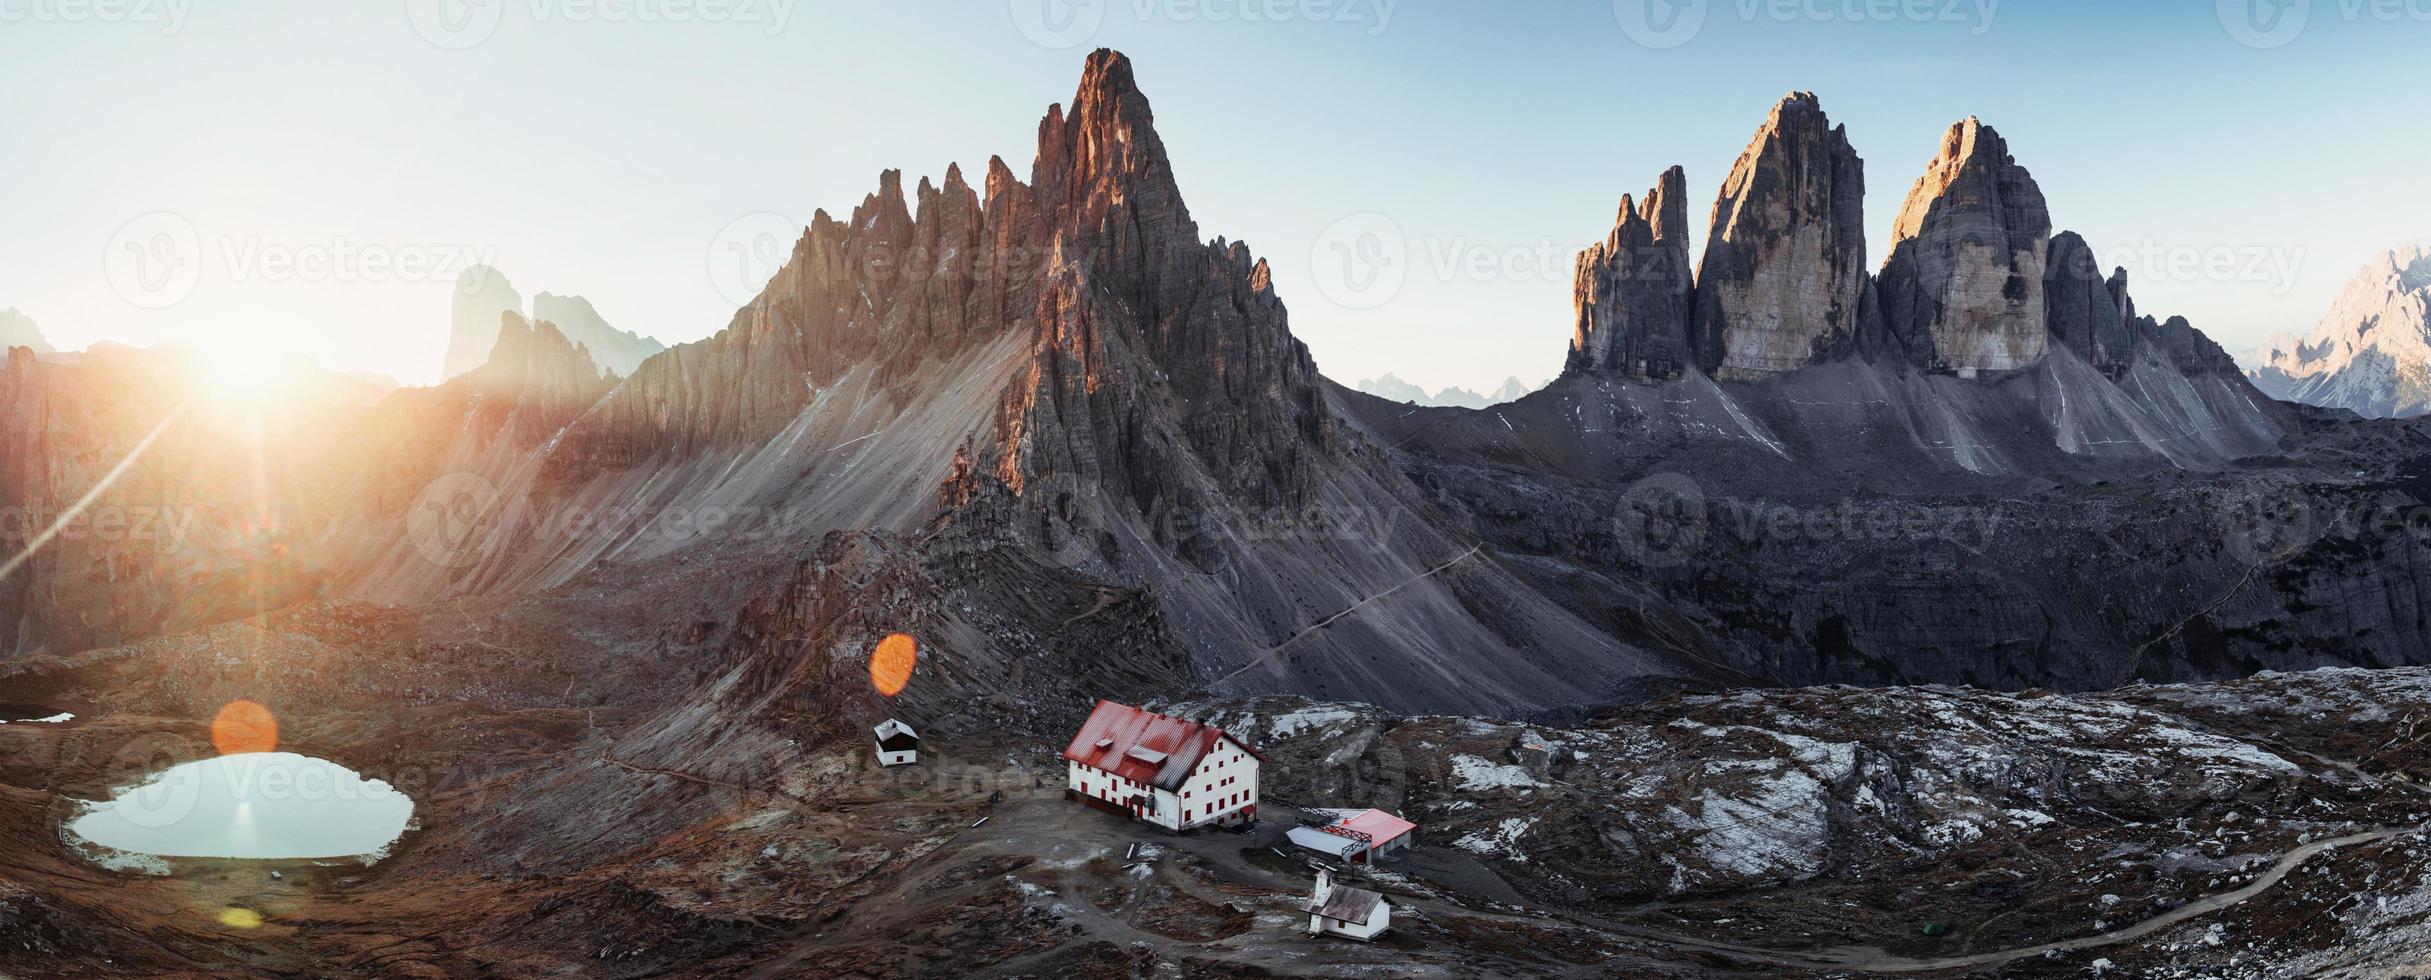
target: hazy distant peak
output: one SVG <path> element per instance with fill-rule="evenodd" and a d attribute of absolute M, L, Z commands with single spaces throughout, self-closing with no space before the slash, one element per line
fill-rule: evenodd
<path fill-rule="evenodd" d="M 504 273 L 487 265 L 474 265 L 458 275 L 451 303 L 450 341 L 443 367 L 443 380 L 475 370 L 485 363 L 498 341 L 501 314 L 512 312 L 529 320 L 554 324 L 570 342 L 587 351 L 597 366 L 620 376 L 630 376 L 642 362 L 666 347 L 654 338 L 612 326 L 585 297 L 541 292 L 534 296 L 527 312 L 523 298 Z"/>
<path fill-rule="evenodd" d="M 2308 337 L 2273 336 L 2244 363 L 2250 380 L 2271 396 L 2310 404 L 2350 409 L 2366 416 L 2412 416 L 2431 412 L 2431 327 L 2431 248 L 2407 244 L 2375 256 L 2346 285 Z"/>
<path fill-rule="evenodd" d="M 0 351 L 15 347 L 28 347 L 38 354 L 55 353 L 54 349 L 31 317 L 13 306 L 0 311 Z"/>
<path fill-rule="evenodd" d="M 1355 388 L 1361 392 L 1390 400 L 1431 407 L 1483 408 L 1516 400 L 1544 385 L 1528 385 L 1514 375 L 1488 393 L 1482 394 L 1464 387 L 1450 386 L 1431 393 L 1388 372 L 1381 376 L 1356 383 Z"/>

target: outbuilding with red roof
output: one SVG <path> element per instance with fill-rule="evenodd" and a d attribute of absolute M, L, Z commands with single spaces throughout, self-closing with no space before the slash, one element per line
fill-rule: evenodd
<path fill-rule="evenodd" d="M 1363 810 L 1314 810 L 1324 819 L 1320 822 L 1291 829 L 1286 836 L 1296 845 L 1357 863 L 1368 863 L 1379 858 L 1388 858 L 1408 850 L 1417 825 L 1387 811 L 1372 808 Z"/>
<path fill-rule="evenodd" d="M 1068 764 L 1067 797 L 1176 832 L 1210 824 L 1234 823 L 1255 818 L 1258 798 L 1258 769 L 1263 756 L 1225 730 L 1101 699 L 1063 754 Z"/>

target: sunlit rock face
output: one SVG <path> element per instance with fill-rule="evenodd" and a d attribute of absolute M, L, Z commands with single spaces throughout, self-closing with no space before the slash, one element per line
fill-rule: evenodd
<path fill-rule="evenodd" d="M 2369 417 L 2401 417 L 2431 413 L 2431 247 L 2413 246 L 2385 253 L 2354 275 L 2308 337 L 2277 336 L 2267 343 L 2249 366 L 2249 376 L 2265 392 L 2283 399 L 2352 410 Z"/>
<path fill-rule="evenodd" d="M 1995 130 L 1970 117 L 1947 130 L 1937 155 L 1911 189 L 1894 226 L 1894 246 L 1879 283 L 1886 323 L 1911 362 L 1924 369 L 1968 375 L 2027 367 L 2041 359 L 2046 347 L 2044 280 L 2052 224 L 2045 201 L 2033 177 L 2010 156 L 2005 143 Z"/>
<path fill-rule="evenodd" d="M 1684 170 L 1673 166 L 1640 203 L 1624 195 L 1615 226 L 1607 238 L 1579 254 L 1575 282 L 1576 331 L 1565 370 L 1660 379 L 1675 377 L 1695 364 L 1688 330 L 1694 290 L 1690 268 Z"/>
<path fill-rule="evenodd" d="M 69 824 L 71 837 L 115 851 L 168 857 L 272 858 L 328 858 L 378 855 L 408 828 L 414 809 L 412 800 L 382 780 L 365 779 L 335 762 L 284 752 L 248 752 L 183 763 L 92 808 Z"/>
<path fill-rule="evenodd" d="M 1864 166 L 1850 145 L 1844 127 L 1833 128 L 1813 93 L 1795 93 L 1780 102 L 1730 172 L 1716 205 L 1698 277 L 1694 335 L 1702 368 L 1720 378 L 1756 378 L 1785 372 L 1855 351 L 1867 278 L 1863 222 Z"/>

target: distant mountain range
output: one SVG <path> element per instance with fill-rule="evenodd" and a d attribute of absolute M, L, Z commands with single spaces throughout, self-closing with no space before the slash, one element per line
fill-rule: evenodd
<path fill-rule="evenodd" d="M 2349 409 L 2367 417 L 2409 417 L 2431 412 L 2431 246 L 2406 246 L 2380 255 L 2351 279 L 2308 337 L 2275 336 L 2245 358 L 2251 380 L 2272 397 L 2326 407 Z"/>
<path fill-rule="evenodd" d="M 1547 382 L 1529 385 L 1513 375 L 1490 393 L 1481 394 L 1459 386 L 1447 387 L 1433 393 L 1387 372 L 1382 376 L 1361 381 L 1356 384 L 1356 390 L 1388 400 L 1430 407 L 1482 408 L 1515 401 L 1533 391 L 1544 387 Z"/>
<path fill-rule="evenodd" d="M 597 367 L 620 376 L 630 376 L 643 361 L 665 349 L 665 345 L 654 338 L 618 329 L 607 322 L 584 297 L 538 293 L 526 315 L 523 299 L 505 275 L 493 267 L 475 265 L 459 275 L 452 299 L 450 341 L 444 360 L 443 381 L 478 369 L 488 358 L 500 334 L 503 313 L 518 313 L 532 323 L 553 323 L 564 336 L 586 352 Z"/>
<path fill-rule="evenodd" d="M 847 671 L 797 668 L 795 658 L 903 631 L 921 637 L 925 683 L 896 703 L 910 717 L 949 720 L 1186 690 L 1347 698 L 1412 712 L 1548 713 L 1695 686 L 1931 683 L 2082 688 L 2320 666 L 2431 663 L 2431 543 L 2270 522 L 2403 498 L 2426 451 L 2388 430 L 2269 400 L 2191 323 L 2139 314 L 2124 272 L 2102 273 L 2083 239 L 2056 227 L 2033 178 L 1990 125 L 1960 120 L 1908 192 L 1886 260 L 1876 265 L 1863 232 L 1864 164 L 1812 93 L 1775 104 L 1727 176 L 1695 249 L 1677 167 L 1622 207 L 1577 261 L 1573 331 L 1561 375 L 1538 391 L 1497 390 L 1491 410 L 1408 408 L 1382 377 L 1358 392 L 1321 376 L 1259 256 L 1195 223 L 1129 60 L 1098 51 L 1070 102 L 1046 110 L 1026 178 L 1003 159 L 909 183 L 892 169 L 845 215 L 818 212 L 760 293 L 707 338 L 656 354 L 573 299 L 521 300 L 494 269 L 457 291 L 450 381 L 345 413 L 294 411 L 266 484 L 199 419 L 129 468 L 105 500 L 203 499 L 205 558 L 109 553 L 92 541 L 62 541 L 0 587 L 0 650 L 76 651 L 315 596 L 407 609 L 474 595 L 503 603 L 580 593 L 612 606 L 619 636 L 705 635 L 738 622 L 736 658 L 699 665 L 717 725 L 748 728 L 800 713 L 865 727 Z M 143 357 L 91 359 L 72 368 L 19 356 L 1 377 L 0 477 L 0 506 L 57 507 L 78 497 L 178 401 Z M 2303 574 L 2252 574 L 2292 548 Z"/>

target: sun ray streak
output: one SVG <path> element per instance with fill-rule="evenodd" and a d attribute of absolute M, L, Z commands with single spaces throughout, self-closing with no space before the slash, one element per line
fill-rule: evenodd
<path fill-rule="evenodd" d="M 29 560 L 126 472 L 170 426 L 185 410 L 186 406 L 181 404 L 175 408 L 138 443 L 125 458 L 118 462 L 43 531 L 29 542 L 26 547 L 0 566 L 0 580 L 4 580 Z"/>

